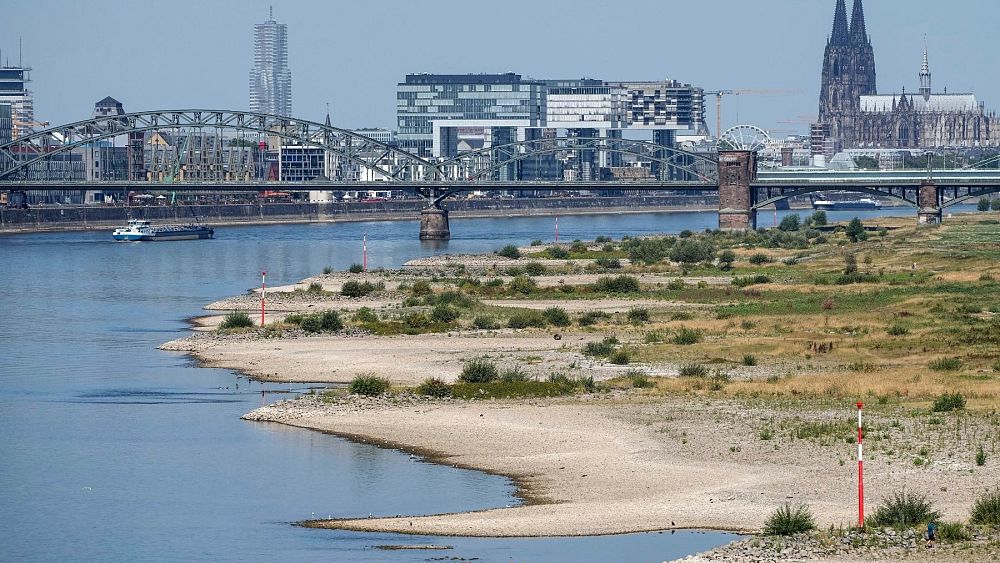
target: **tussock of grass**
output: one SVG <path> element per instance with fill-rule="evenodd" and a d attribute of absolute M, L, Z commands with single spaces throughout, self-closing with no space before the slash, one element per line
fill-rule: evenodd
<path fill-rule="evenodd" d="M 765 523 L 764 532 L 767 535 L 787 536 L 805 532 L 815 529 L 815 523 L 812 514 L 806 505 L 802 504 L 794 506 L 787 503 L 771 514 Z"/>
<path fill-rule="evenodd" d="M 899 527 L 920 525 L 936 519 L 941 515 L 933 507 L 932 503 L 923 495 L 903 490 L 894 493 L 881 504 L 870 518 L 870 523 L 876 526 L 885 527 Z"/>

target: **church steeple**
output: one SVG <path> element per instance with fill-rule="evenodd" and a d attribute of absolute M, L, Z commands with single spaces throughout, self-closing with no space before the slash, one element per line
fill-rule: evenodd
<path fill-rule="evenodd" d="M 854 0 L 852 17 L 850 27 L 850 39 L 852 43 L 858 43 L 863 44 L 868 42 L 863 5 L 863 0 Z"/>
<path fill-rule="evenodd" d="M 927 102 L 931 94 L 931 73 L 929 68 L 928 51 L 925 39 L 925 43 L 923 57 L 921 68 L 919 75 L 920 81 L 920 93 Z"/>
<path fill-rule="evenodd" d="M 846 45 L 849 40 L 849 30 L 847 21 L 845 0 L 837 0 L 833 27 L 829 43 L 832 45 Z"/>

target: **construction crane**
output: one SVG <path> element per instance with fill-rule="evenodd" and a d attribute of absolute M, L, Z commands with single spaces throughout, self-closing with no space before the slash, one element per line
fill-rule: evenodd
<path fill-rule="evenodd" d="M 796 95 L 803 94 L 803 90 L 789 89 L 728 89 L 714 91 L 704 92 L 705 95 L 716 95 L 717 119 L 716 138 L 721 137 L 722 115 L 722 100 L 724 96 L 731 95 L 746 95 L 773 96 Z"/>

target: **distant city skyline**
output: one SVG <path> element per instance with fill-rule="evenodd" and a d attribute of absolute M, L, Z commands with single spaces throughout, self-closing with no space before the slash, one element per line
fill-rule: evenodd
<path fill-rule="evenodd" d="M 817 117 L 820 71 L 835 0 L 762 0 L 756 3 L 722 0 L 709 11 L 694 3 L 632 2 L 628 13 L 643 13 L 643 18 L 616 17 L 607 3 L 590 0 L 535 3 L 512 0 L 502 12 L 452 0 L 433 2 L 418 12 L 396 3 L 241 2 L 237 11 L 228 3 L 176 1 L 168 13 L 144 3 L 112 2 L 113 9 L 96 11 L 86 2 L 58 0 L 44 3 L 19 3 L 6 6 L 0 22 L 2 61 L 18 62 L 18 36 L 23 37 L 23 63 L 33 67 L 36 118 L 57 124 L 87 118 L 96 101 L 110 95 L 123 102 L 127 111 L 188 107 L 248 108 L 247 86 L 253 26 L 268 18 L 268 6 L 273 3 L 277 21 L 288 25 L 288 66 L 296 70 L 294 116 L 322 122 L 329 102 L 335 126 L 395 128 L 395 86 L 409 72 L 468 73 L 513 71 L 529 77 L 677 80 L 707 89 L 795 89 L 803 94 L 775 96 L 731 96 L 724 100 L 723 124 L 752 123 L 771 130 L 772 134 L 808 133 L 808 123 Z M 865 4 L 869 32 L 876 49 L 880 91 L 917 90 L 925 35 L 935 64 L 935 82 L 953 92 L 975 91 L 990 110 L 1000 108 L 1000 75 L 994 73 L 993 24 L 1000 15 L 1000 5 L 964 0 L 947 3 L 913 0 L 901 11 L 897 2 L 870 0 Z M 714 99 L 708 96 L 708 121 L 714 123 Z"/>
<path fill-rule="evenodd" d="M 250 111 L 280 115 L 292 115 L 292 77 L 288 62 L 288 34 L 287 25 L 274 20 L 273 9 L 269 9 L 268 20 L 253 26 L 253 64 L 250 74 L 249 95 Z"/>

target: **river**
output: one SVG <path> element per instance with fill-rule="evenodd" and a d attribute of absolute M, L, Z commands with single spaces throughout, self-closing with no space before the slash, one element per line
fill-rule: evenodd
<path fill-rule="evenodd" d="M 312 517 L 436 513 L 503 506 L 517 502 L 512 483 L 505 478 L 428 463 L 408 455 L 300 429 L 241 421 L 239 416 L 261 404 L 261 390 L 273 401 L 308 386 L 252 383 L 228 370 L 198 368 L 187 356 L 155 350 L 156 346 L 188 331 L 187 318 L 200 314 L 202 305 L 259 284 L 260 271 L 267 270 L 269 284 L 292 283 L 330 266 L 341 269 L 361 260 L 361 238 L 367 234 L 369 267 L 395 267 L 412 258 L 439 253 L 491 252 L 504 244 L 553 239 L 553 218 L 452 219 L 452 241 L 432 244 L 417 241 L 417 221 L 404 221 L 218 228 L 216 240 L 129 244 L 114 243 L 106 232 L 0 235 L 0 351 L 3 355 L 0 373 L 0 526 L 0 561 L 283 560 L 423 561 L 441 556 L 497 561 L 659 561 L 698 552 L 733 540 L 734 535 L 697 532 L 658 533 L 584 538 L 499 539 L 421 537 L 305 529 L 291 524 Z M 698 230 L 716 226 L 715 212 L 562 216 L 559 222 L 560 240 Z M 381 544 L 444 544 L 454 549 L 439 552 L 379 550 Z M 881 212 L 914 216 L 912 208 Z M 858 213 L 829 213 L 834 220 Z"/>

